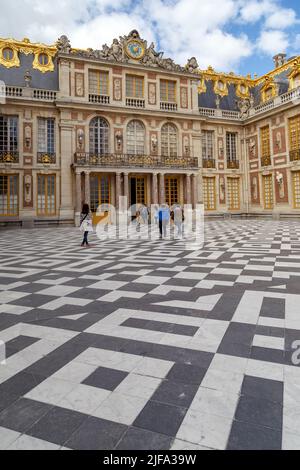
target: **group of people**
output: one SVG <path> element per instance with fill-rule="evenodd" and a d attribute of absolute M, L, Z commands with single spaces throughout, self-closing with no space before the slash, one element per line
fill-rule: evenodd
<path fill-rule="evenodd" d="M 154 223 L 158 226 L 160 239 L 167 236 L 167 227 L 174 225 L 176 228 L 175 236 L 181 237 L 183 232 L 184 213 L 182 207 L 178 204 L 174 205 L 171 210 L 167 204 L 154 205 Z M 88 237 L 89 232 L 93 232 L 91 212 L 90 214 L 89 204 L 84 203 L 82 209 L 80 216 L 80 228 L 84 235 L 81 246 L 89 246 Z M 149 224 L 150 220 L 150 210 L 145 206 L 143 205 L 137 210 L 136 215 L 137 229 L 139 232 L 141 224 Z"/>

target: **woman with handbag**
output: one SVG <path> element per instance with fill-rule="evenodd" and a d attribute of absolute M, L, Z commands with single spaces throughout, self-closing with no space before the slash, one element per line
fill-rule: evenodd
<path fill-rule="evenodd" d="M 83 240 L 80 246 L 85 246 L 83 245 L 89 246 L 88 239 L 88 233 L 93 231 L 92 224 L 91 216 L 90 214 L 89 205 L 85 203 L 84 205 L 83 203 L 82 211 L 80 215 L 80 230 L 85 233 L 84 234 Z"/>

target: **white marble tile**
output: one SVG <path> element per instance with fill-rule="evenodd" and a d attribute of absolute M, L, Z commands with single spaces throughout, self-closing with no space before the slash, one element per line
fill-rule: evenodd
<path fill-rule="evenodd" d="M 57 450 L 61 447 L 60 446 L 56 444 L 23 434 L 14 441 L 7 449 L 8 450 Z"/>
<path fill-rule="evenodd" d="M 157 359 L 145 357 L 143 357 L 136 367 L 132 371 L 133 373 L 142 375 L 147 376 L 161 378 L 165 378 L 168 373 L 173 366 L 174 362 Z"/>
<path fill-rule="evenodd" d="M 147 403 L 147 400 L 139 397 L 126 395 L 114 392 L 109 395 L 109 397 L 103 401 L 99 408 L 94 411 L 93 415 L 100 418 L 128 425 L 132 424 L 138 415 Z"/>
<path fill-rule="evenodd" d="M 64 380 L 51 377 L 44 381 L 25 395 L 25 399 L 26 398 L 51 404 L 56 405 L 61 401 L 63 397 L 67 395 L 70 391 L 76 387 L 75 383 Z"/>
<path fill-rule="evenodd" d="M 261 335 L 258 334 L 253 336 L 253 346 L 275 349 L 284 351 L 284 338 L 278 337 L 269 336 Z"/>
<path fill-rule="evenodd" d="M 12 444 L 21 434 L 12 430 L 2 427 L 0 427 L 0 450 L 4 450 Z"/>
<path fill-rule="evenodd" d="M 90 386 L 83 384 L 78 384 L 71 392 L 66 395 L 59 401 L 58 406 L 69 409 L 79 412 L 92 415 L 93 413 L 101 404 L 111 393 L 111 391 L 95 387 Z"/>
<path fill-rule="evenodd" d="M 239 395 L 230 393 L 226 393 L 220 390 L 215 390 L 207 388 L 200 386 L 190 406 L 190 410 L 208 414 L 220 416 L 233 419 L 239 398 Z"/>
<path fill-rule="evenodd" d="M 136 397 L 144 398 L 148 401 L 160 384 L 161 380 L 157 378 L 147 376 L 143 376 L 131 373 L 116 387 L 115 392 Z"/>
<path fill-rule="evenodd" d="M 232 424 L 232 419 L 222 417 L 192 410 L 189 410 L 186 415 L 181 426 L 176 436 L 176 438 L 214 449 L 222 450 L 226 448 Z"/>

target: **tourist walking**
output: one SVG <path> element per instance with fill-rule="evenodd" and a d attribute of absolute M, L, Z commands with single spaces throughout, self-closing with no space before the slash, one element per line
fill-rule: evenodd
<path fill-rule="evenodd" d="M 174 223 L 177 230 L 177 233 L 175 234 L 177 237 L 181 237 L 182 235 L 182 229 L 183 217 L 183 213 L 182 209 L 180 205 L 176 205 L 174 209 Z"/>
<path fill-rule="evenodd" d="M 169 224 L 170 218 L 170 212 L 169 208 L 166 204 L 162 204 L 159 209 L 159 214 L 158 212 L 159 218 L 159 228 L 160 238 L 165 237 L 166 237 L 167 233 L 167 225 Z"/>
<path fill-rule="evenodd" d="M 82 211 L 80 215 L 80 230 L 84 233 L 83 240 L 80 246 L 85 246 L 83 245 L 89 246 L 88 239 L 88 234 L 93 231 L 91 216 L 89 208 L 89 205 L 85 203 L 82 207 Z"/>

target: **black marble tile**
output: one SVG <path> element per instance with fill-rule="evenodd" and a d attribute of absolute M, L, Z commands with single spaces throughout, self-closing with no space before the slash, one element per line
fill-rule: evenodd
<path fill-rule="evenodd" d="M 72 435 L 65 443 L 66 447 L 76 450 L 111 450 L 115 448 L 127 429 L 125 425 L 104 420 L 97 418 L 91 417 L 86 420 L 83 423 Z"/>
<path fill-rule="evenodd" d="M 149 431 L 140 428 L 130 427 L 125 434 L 115 449 L 118 450 L 167 450 L 171 448 L 172 438 L 165 435 L 159 434 Z"/>
<path fill-rule="evenodd" d="M 29 429 L 32 425 L 50 410 L 52 406 L 48 404 L 39 402 L 24 398 L 20 398 L 19 400 L 15 401 L 12 405 L 1 412 L 0 417 L 0 426 L 11 429 L 18 432 L 23 433 Z"/>
<path fill-rule="evenodd" d="M 98 367 L 94 372 L 85 379 L 82 383 L 87 385 L 96 387 L 101 388 L 112 391 L 127 377 L 128 373 L 119 370 L 102 367 Z"/>
<path fill-rule="evenodd" d="M 165 434 L 169 436 L 175 436 L 177 433 L 186 413 L 186 409 L 184 408 L 167 404 L 155 402 L 150 400 L 145 406 L 132 425 L 138 427 L 158 433 Z"/>

